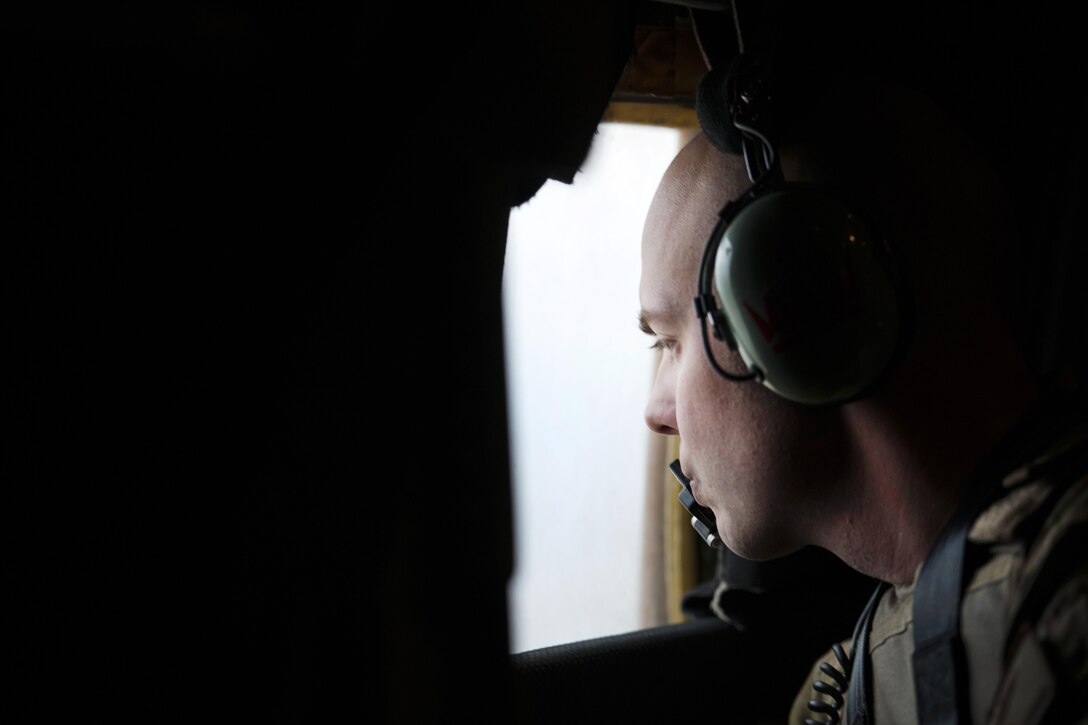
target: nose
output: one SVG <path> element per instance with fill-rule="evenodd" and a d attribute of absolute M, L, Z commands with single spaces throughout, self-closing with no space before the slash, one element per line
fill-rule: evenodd
<path fill-rule="evenodd" d="M 653 432 L 664 435 L 679 435 L 676 414 L 675 391 L 669 380 L 670 376 L 664 375 L 660 370 L 655 378 L 654 384 L 644 412 L 644 418 L 647 425 Z"/>

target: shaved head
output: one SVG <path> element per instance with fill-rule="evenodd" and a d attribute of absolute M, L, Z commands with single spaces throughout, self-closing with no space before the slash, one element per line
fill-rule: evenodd
<path fill-rule="evenodd" d="M 743 158 L 720 151 L 700 134 L 682 149 L 664 174 L 647 216 L 642 241 L 641 326 L 664 351 L 645 419 L 654 432 L 680 436 L 680 462 L 698 502 L 714 511 L 723 540 L 732 551 L 751 559 L 775 558 L 812 544 L 831 550 L 860 571 L 891 581 L 907 581 L 960 492 L 955 485 L 1030 392 L 1029 377 L 997 302 L 1001 250 L 1009 241 L 1005 199 L 995 169 L 978 153 L 955 122 L 928 98 L 901 86 L 851 76 L 826 83 L 776 147 L 785 180 L 834 188 L 859 203 L 887 240 L 906 277 L 915 329 L 905 355 L 881 389 L 858 401 L 840 406 L 811 406 L 789 401 L 758 383 L 729 381 L 714 370 L 705 354 L 701 324 L 692 310 L 701 259 L 724 206 L 751 187 Z M 742 372 L 747 369 L 738 352 L 711 338 L 713 356 L 722 367 Z M 1012 382 L 1017 392 L 994 409 L 992 389 Z M 881 551 L 871 544 L 886 531 L 908 532 Z"/>

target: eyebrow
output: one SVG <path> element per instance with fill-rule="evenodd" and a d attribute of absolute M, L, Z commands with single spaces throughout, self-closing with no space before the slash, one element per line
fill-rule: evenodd
<path fill-rule="evenodd" d="M 664 320 L 670 323 L 681 318 L 682 314 L 682 307 L 678 305 L 670 305 L 663 310 L 648 311 L 645 309 L 640 309 L 638 317 L 639 329 L 644 333 L 651 336 L 657 336 L 658 334 L 653 328 L 651 324 L 651 320 Z"/>

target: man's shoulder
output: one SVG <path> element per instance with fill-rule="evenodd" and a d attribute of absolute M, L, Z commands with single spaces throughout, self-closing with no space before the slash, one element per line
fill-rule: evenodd
<path fill-rule="evenodd" d="M 977 723 L 1070 722 L 1067 712 L 1088 712 L 1088 698 L 1077 697 L 1088 685 L 1088 420 L 1079 420 L 1053 437 L 1040 453 L 1018 463 L 1001 481 L 1001 491 L 974 521 L 968 533 L 970 563 L 960 603 L 962 636 L 967 660 L 971 710 Z M 878 608 L 871 642 L 877 710 L 909 722 L 914 714 L 913 692 L 900 684 L 912 679 L 914 585 L 889 589 Z M 1027 718 L 1024 707 L 1038 719 Z"/>
<path fill-rule="evenodd" d="M 1018 589 L 1018 606 L 1007 634 L 1002 678 L 995 695 L 990 721 L 993 725 L 1030 722 L 1043 723 L 1076 722 L 1078 717 L 1088 720 L 1088 700 L 1085 696 L 1088 680 L 1088 559 L 1083 517 L 1079 525 L 1080 533 L 1074 536 L 1070 531 L 1056 543 L 1051 543 L 1035 562 L 1040 572 Z M 1082 494 L 1088 492 L 1088 485 L 1081 485 Z M 1082 497 L 1078 501 L 1082 506 L 1086 500 Z"/>
<path fill-rule="evenodd" d="M 960 601 L 962 636 L 967 661 L 972 721 L 991 724 L 1088 722 L 1088 628 L 1088 417 L 1073 415 L 1071 424 L 1063 425 L 1028 457 L 1009 459 L 1011 468 L 1002 469 L 1001 489 L 971 525 L 968 534 L 969 562 Z M 887 588 L 878 605 L 869 641 L 876 721 L 916 721 L 914 690 L 912 668 L 915 584 Z M 815 696 L 810 683 L 820 677 L 819 661 L 793 704 L 790 722 L 801 722 L 808 712 L 808 700 Z"/>
<path fill-rule="evenodd" d="M 1010 490 L 984 513 L 972 527 L 970 539 L 976 542 L 985 539 L 996 547 L 1012 544 L 1020 550 L 1022 562 L 1015 574 L 1010 593 L 1010 629 L 1015 630 L 1025 621 L 1037 618 L 1069 580 L 1075 580 L 1083 574 L 1088 558 L 1088 422 L 1082 422 L 1065 432 L 1045 452 L 1006 476 L 1004 485 Z"/>
<path fill-rule="evenodd" d="M 1041 456 L 1010 475 L 1024 477 L 1024 484 L 1015 488 L 1008 498 L 1019 496 L 1022 502 L 1035 497 L 1039 503 L 1025 507 L 1026 514 L 1010 516 L 1002 534 L 1023 542 L 1023 561 L 1011 583 L 1001 679 L 995 695 L 988 723 L 1072 722 L 1088 716 L 1088 700 L 1083 693 L 1088 684 L 1088 426 L 1082 424 L 1071 429 Z"/>

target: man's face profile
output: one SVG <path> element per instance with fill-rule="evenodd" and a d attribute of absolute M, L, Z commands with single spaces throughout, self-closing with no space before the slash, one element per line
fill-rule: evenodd
<path fill-rule="evenodd" d="M 807 544 L 798 512 L 817 506 L 818 480 L 835 469 L 834 453 L 840 449 L 833 417 L 780 398 L 756 383 L 729 382 L 714 371 L 704 353 L 701 327 L 692 307 L 700 259 L 721 207 L 729 200 L 743 193 L 749 185 L 742 158 L 721 154 L 701 135 L 684 148 L 667 172 L 652 203 L 644 229 L 640 294 L 644 330 L 653 336 L 663 355 L 645 415 L 648 426 L 660 433 L 681 436 L 680 460 L 685 474 L 692 479 L 695 499 L 714 511 L 725 544 L 740 555 L 759 560 L 781 556 Z M 730 370 L 745 370 L 738 353 L 712 339 L 716 358 Z"/>

